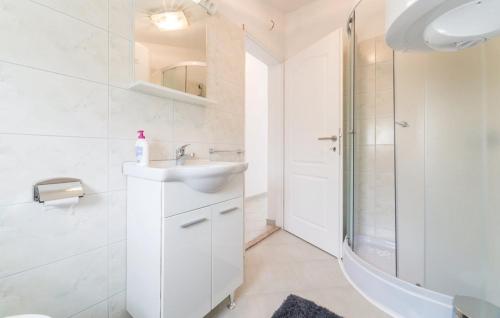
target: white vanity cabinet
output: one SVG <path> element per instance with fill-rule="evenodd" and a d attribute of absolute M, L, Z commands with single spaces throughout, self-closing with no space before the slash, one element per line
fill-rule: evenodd
<path fill-rule="evenodd" d="M 195 190 L 184 182 L 166 182 L 139 178 L 135 175 L 127 175 L 127 311 L 135 318 L 202 318 L 236 290 L 243 282 L 244 247 L 243 174 L 233 174 L 219 190 L 208 193 Z"/>
<path fill-rule="evenodd" d="M 203 317 L 212 309 L 211 296 L 211 262 L 212 257 L 211 246 L 211 208 L 209 207 L 164 219 L 164 233 L 163 262 L 162 266 L 163 272 L 163 317 Z"/>
<path fill-rule="evenodd" d="M 234 292 L 243 282 L 243 202 L 242 197 L 164 219 L 164 228 L 163 289 L 166 295 L 163 299 L 164 317 L 174 317 L 199 318 L 204 316 L 228 296 Z"/>
<path fill-rule="evenodd" d="M 213 306 L 218 304 L 237 289 L 243 282 L 244 263 L 243 261 L 244 241 L 243 198 L 238 198 L 233 200 L 227 201 L 213 206 L 211 211 L 212 215 L 212 284 L 211 297 Z"/>

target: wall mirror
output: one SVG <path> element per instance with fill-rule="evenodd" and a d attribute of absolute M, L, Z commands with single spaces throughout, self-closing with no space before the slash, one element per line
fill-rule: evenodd
<path fill-rule="evenodd" d="M 201 0 L 135 0 L 135 80 L 147 82 L 193 95 L 202 97 L 206 97 L 207 62 L 206 53 L 206 21 L 209 16 L 214 13 L 215 8 L 211 1 Z"/>

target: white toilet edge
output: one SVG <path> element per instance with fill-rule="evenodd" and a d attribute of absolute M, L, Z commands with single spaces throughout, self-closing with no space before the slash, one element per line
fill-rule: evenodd
<path fill-rule="evenodd" d="M 45 315 L 31 314 L 22 314 L 24 315 L 19 315 L 3 317 L 6 318 L 52 318 L 50 317 Z"/>

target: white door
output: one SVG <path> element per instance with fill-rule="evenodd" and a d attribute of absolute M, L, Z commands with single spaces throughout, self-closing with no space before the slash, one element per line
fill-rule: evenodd
<path fill-rule="evenodd" d="M 288 60 L 285 65 L 285 208 L 284 223 L 285 229 L 332 255 L 339 256 L 341 240 L 342 169 L 340 136 L 341 132 L 342 87 L 342 32 L 337 30 Z"/>

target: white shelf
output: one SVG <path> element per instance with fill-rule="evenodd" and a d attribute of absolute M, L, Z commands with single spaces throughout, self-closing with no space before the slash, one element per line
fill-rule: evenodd
<path fill-rule="evenodd" d="M 169 88 L 155 84 L 143 81 L 137 81 L 131 84 L 129 88 L 134 91 L 165 98 L 169 98 L 174 100 L 192 104 L 200 105 L 205 106 L 213 104 L 216 104 L 216 102 L 212 100 L 202 97 L 197 96 Z"/>

